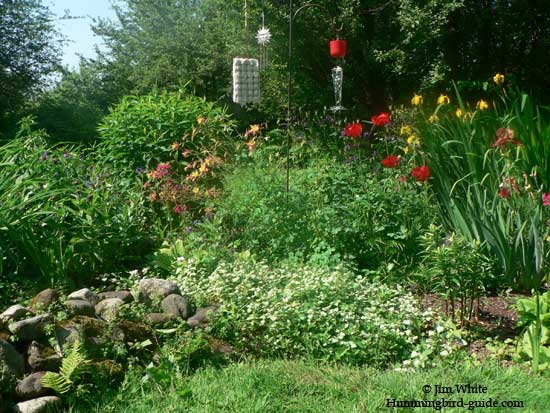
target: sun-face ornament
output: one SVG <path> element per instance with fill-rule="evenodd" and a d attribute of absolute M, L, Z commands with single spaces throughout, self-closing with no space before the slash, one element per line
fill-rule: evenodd
<path fill-rule="evenodd" d="M 270 32 L 270 28 L 263 27 L 258 30 L 256 37 L 257 40 L 259 45 L 263 46 L 267 45 L 270 41 L 272 36 Z"/>

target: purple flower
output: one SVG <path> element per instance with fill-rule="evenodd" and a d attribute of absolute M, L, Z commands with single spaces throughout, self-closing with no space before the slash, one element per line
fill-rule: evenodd
<path fill-rule="evenodd" d="M 42 153 L 40 157 L 40 161 L 44 161 L 48 158 L 49 152 L 46 151 Z"/>
<path fill-rule="evenodd" d="M 143 174 L 146 173 L 146 169 L 141 167 L 139 167 L 135 169 L 135 173 L 139 174 Z"/>
<path fill-rule="evenodd" d="M 343 129 L 340 134 L 341 139 L 342 138 L 346 137 L 346 133 L 345 129 Z"/>
<path fill-rule="evenodd" d="M 325 119 L 327 123 L 333 124 L 335 121 L 334 117 L 330 116 L 332 115 L 327 115 Z"/>
<path fill-rule="evenodd" d="M 193 226 L 191 225 L 187 227 L 186 227 L 185 231 L 188 235 L 189 234 L 193 231 Z"/>
<path fill-rule="evenodd" d="M 364 139 L 368 139 L 370 136 L 369 132 L 368 131 L 364 131 L 362 135 L 363 140 Z"/>
<path fill-rule="evenodd" d="M 63 156 L 65 159 L 69 159 L 71 156 L 71 154 L 67 152 L 65 152 L 64 151 Z"/>

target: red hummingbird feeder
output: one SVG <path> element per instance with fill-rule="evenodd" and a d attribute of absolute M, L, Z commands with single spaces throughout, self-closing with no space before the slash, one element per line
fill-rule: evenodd
<path fill-rule="evenodd" d="M 347 41 L 345 40 L 337 39 L 335 40 L 331 40 L 330 43 L 330 53 L 331 57 L 336 58 L 344 58 L 346 54 L 347 50 Z"/>

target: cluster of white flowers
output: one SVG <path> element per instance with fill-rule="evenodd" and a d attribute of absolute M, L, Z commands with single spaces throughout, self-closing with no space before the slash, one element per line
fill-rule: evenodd
<path fill-rule="evenodd" d="M 312 355 L 318 358 L 385 365 L 407 359 L 412 359 L 411 354 L 424 340 L 425 332 L 432 318 L 432 313 L 423 311 L 417 299 L 403 288 L 387 286 L 357 275 L 343 267 L 331 269 L 318 267 L 285 265 L 274 269 L 263 263 L 255 263 L 249 260 L 231 265 L 222 262 L 211 275 L 201 273 L 190 259 L 182 270 L 178 272 L 177 279 L 184 291 L 204 302 L 223 304 L 216 325 L 225 333 L 231 325 L 231 336 L 243 347 L 260 353 L 291 356 Z"/>

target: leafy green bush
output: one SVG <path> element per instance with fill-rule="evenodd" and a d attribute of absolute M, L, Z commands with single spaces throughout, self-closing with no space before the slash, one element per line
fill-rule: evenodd
<path fill-rule="evenodd" d="M 106 162 L 111 162 L 118 168 L 122 168 L 131 173 L 136 168 L 153 169 L 160 163 L 171 159 L 170 153 L 176 144 L 180 152 L 187 150 L 200 154 L 205 147 L 220 157 L 232 144 L 232 130 L 233 124 L 225 110 L 220 108 L 204 99 L 178 92 L 161 92 L 155 91 L 148 95 L 142 96 L 126 96 L 103 120 L 99 127 L 100 137 L 103 142 L 99 149 L 101 155 Z M 187 163 L 190 159 L 182 159 Z"/>
<path fill-rule="evenodd" d="M 299 357 L 308 355 L 319 359 L 336 360 L 385 366 L 389 363 L 396 363 L 408 358 L 414 350 L 431 318 L 429 314 L 422 311 L 414 296 L 399 287 L 391 288 L 354 274 L 342 266 L 331 269 L 327 267 L 281 265 L 274 268 L 250 258 L 250 254 L 244 254 L 234 265 L 220 264 L 212 274 L 208 275 L 200 271 L 190 262 L 183 266 L 177 278 L 183 289 L 200 302 L 222 303 L 212 328 L 215 335 L 251 352 L 265 355 Z"/>
<path fill-rule="evenodd" d="M 403 182 L 398 179 L 399 171 L 380 170 L 367 163 L 340 164 L 330 159 L 318 159 L 316 164 L 291 171 L 289 194 L 285 190 L 285 172 L 273 164 L 241 167 L 234 170 L 225 180 L 225 195 L 217 207 L 217 215 L 229 240 L 233 240 L 234 246 L 270 260 L 283 260 L 292 255 L 298 255 L 307 259 L 317 253 L 330 252 L 339 257 L 353 259 L 360 268 L 376 269 L 391 264 L 401 268 L 413 262 L 420 249 L 416 239 L 433 220 L 433 213 L 426 193 L 417 183 Z"/>

